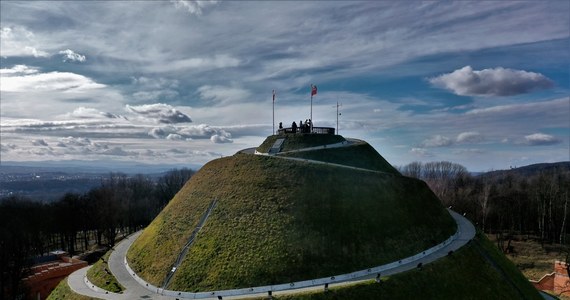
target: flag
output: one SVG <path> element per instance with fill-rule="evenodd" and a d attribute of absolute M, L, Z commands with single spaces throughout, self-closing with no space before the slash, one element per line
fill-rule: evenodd
<path fill-rule="evenodd" d="M 317 86 L 315 85 L 311 85 L 311 96 L 313 96 L 317 94 Z"/>
<path fill-rule="evenodd" d="M 276 95 L 275 90 L 273 90 L 273 102 L 275 102 L 275 97 Z"/>

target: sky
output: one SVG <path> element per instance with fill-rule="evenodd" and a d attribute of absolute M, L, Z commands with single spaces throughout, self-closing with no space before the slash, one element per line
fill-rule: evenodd
<path fill-rule="evenodd" d="M 415 161 L 452 161 L 476 172 L 503 169 L 531 164 L 570 160 L 570 1 L 363 1 L 178 1 L 0 1 L 0 82 L 1 164 L 24 162 L 51 163 L 80 162 L 93 165 L 149 164 L 163 166 L 200 166 L 213 159 L 231 155 L 242 149 L 258 146 L 273 130 L 272 90 L 276 91 L 274 127 L 281 121 L 285 127 L 310 117 L 310 84 L 319 87 L 312 106 L 314 126 L 336 127 L 338 102 L 340 135 L 365 140 L 393 165 L 402 166 Z"/>

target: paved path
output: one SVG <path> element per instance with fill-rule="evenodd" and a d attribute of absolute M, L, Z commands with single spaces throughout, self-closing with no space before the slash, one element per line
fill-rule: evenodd
<path fill-rule="evenodd" d="M 87 267 L 74 272 L 68 278 L 68 284 L 73 291 L 79 294 L 94 298 L 126 300 L 133 299 L 174 299 L 176 298 L 167 297 L 153 293 L 142 286 L 129 274 L 124 264 L 124 258 L 128 249 L 134 241 L 143 231 L 139 231 L 125 239 L 115 246 L 115 250 L 111 253 L 108 264 L 111 272 L 125 289 L 123 293 L 119 294 L 101 291 L 92 287 L 85 282 L 85 277 L 87 270 L 91 267 Z"/>

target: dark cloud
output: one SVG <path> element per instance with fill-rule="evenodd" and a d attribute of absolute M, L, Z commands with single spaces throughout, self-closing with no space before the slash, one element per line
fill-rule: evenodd
<path fill-rule="evenodd" d="M 32 143 L 35 146 L 48 146 L 47 142 L 45 140 L 41 139 L 35 139 L 37 140 L 33 140 Z"/>
<path fill-rule="evenodd" d="M 200 125 L 180 127 L 171 126 L 155 127 L 148 132 L 148 135 L 158 139 L 177 140 L 207 139 L 209 139 L 215 143 L 231 143 L 233 142 L 231 133 L 219 128 L 210 126 L 206 124 L 200 124 Z"/>
<path fill-rule="evenodd" d="M 467 96 L 509 96 L 528 93 L 537 90 L 552 88 L 555 84 L 550 79 L 539 73 L 529 72 L 521 70 L 506 69 L 501 67 L 490 69 L 485 69 L 480 71 L 474 70 L 468 65 L 451 73 L 441 75 L 428 80 L 434 86 L 450 90 L 458 95 Z"/>
<path fill-rule="evenodd" d="M 96 109 L 92 108 L 82 107 L 80 107 L 76 109 L 71 113 L 67 114 L 68 117 L 87 119 L 101 118 L 101 117 L 105 118 L 116 119 L 123 119 L 127 120 L 128 119 L 124 116 L 115 114 L 108 112 L 102 112 Z"/>
<path fill-rule="evenodd" d="M 143 119 L 160 123 L 170 124 L 183 123 L 187 123 L 192 122 L 189 116 L 181 112 L 169 105 L 160 103 L 155 103 L 157 104 L 152 104 L 136 106 L 126 105 L 126 110 L 132 113 L 136 114 Z"/>

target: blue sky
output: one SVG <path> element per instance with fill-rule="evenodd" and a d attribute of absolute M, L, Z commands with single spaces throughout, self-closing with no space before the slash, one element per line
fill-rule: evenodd
<path fill-rule="evenodd" d="M 0 89 L 1 163 L 21 162 L 74 161 L 96 164 L 142 163 L 146 164 L 192 166 L 260 144 L 272 131 L 272 89 L 277 91 L 275 122 L 287 124 L 309 118 L 310 83 L 320 88 L 313 104 L 314 125 L 336 127 L 336 101 L 341 102 L 340 135 L 367 140 L 393 165 L 404 165 L 413 161 L 450 161 L 464 165 L 471 171 L 484 171 L 538 163 L 570 160 L 570 3 L 566 1 L 485 1 L 435 2 L 395 1 L 123 1 L 1 1 Z"/>

